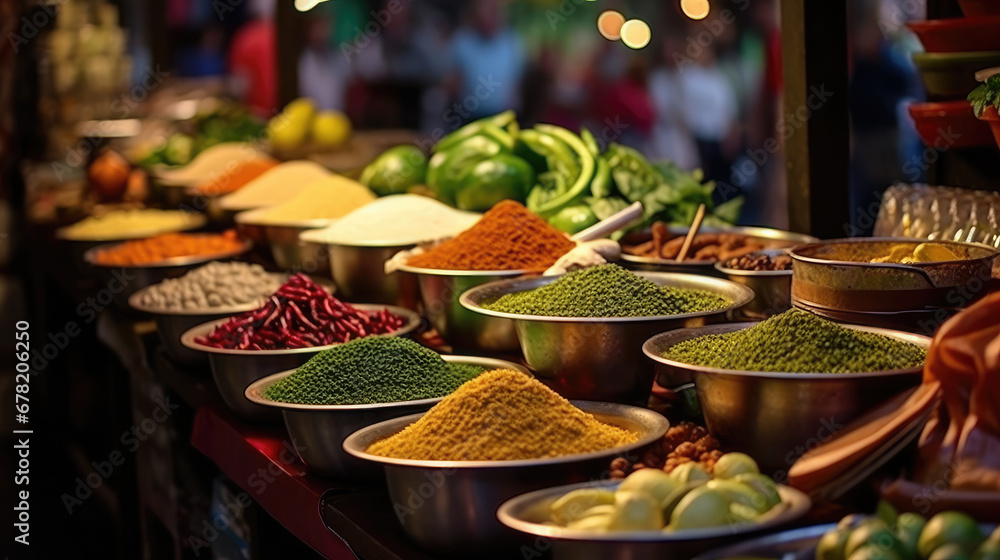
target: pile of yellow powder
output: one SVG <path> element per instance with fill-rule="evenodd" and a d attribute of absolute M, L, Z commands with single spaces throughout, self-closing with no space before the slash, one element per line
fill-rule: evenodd
<path fill-rule="evenodd" d="M 306 188 L 283 203 L 256 211 L 253 223 L 278 223 L 308 220 L 327 220 L 339 218 L 375 200 L 375 194 L 362 184 L 340 175 L 334 175 L 310 183 Z"/>
<path fill-rule="evenodd" d="M 367 450 L 369 454 L 404 459 L 452 461 L 488 461 L 520 460 L 562 456 L 609 449 L 636 441 L 637 435 L 626 430 L 605 424 L 579 409 L 540 382 L 522 373 L 509 370 L 494 370 L 480 375 L 462 386 L 435 406 L 420 419 L 397 434 L 374 443 Z"/>

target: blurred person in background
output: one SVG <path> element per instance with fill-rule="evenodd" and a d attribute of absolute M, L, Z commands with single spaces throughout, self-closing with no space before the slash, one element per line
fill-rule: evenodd
<path fill-rule="evenodd" d="M 195 45 L 179 49 L 177 60 L 178 72 L 182 75 L 192 77 L 204 77 L 225 75 L 226 69 L 226 62 L 224 52 L 224 29 L 219 25 L 211 24 L 200 32 L 198 41 Z"/>
<path fill-rule="evenodd" d="M 306 23 L 306 43 L 298 64 L 300 96 L 312 98 L 317 108 L 323 110 L 335 110 L 344 111 L 346 107 L 346 93 L 351 80 L 351 67 L 345 56 L 329 48 L 328 39 L 331 32 L 331 18 L 324 10 L 313 10 L 307 13 L 308 19 Z"/>
<path fill-rule="evenodd" d="M 701 163 L 699 158 L 697 146 L 691 133 L 686 127 L 682 109 L 678 71 L 673 58 L 674 52 L 683 52 L 684 44 L 680 33 L 668 32 L 662 44 L 659 63 L 650 73 L 648 82 L 655 113 L 655 120 L 646 152 L 653 160 L 670 159 L 683 169 L 689 170 L 700 167 Z"/>
<path fill-rule="evenodd" d="M 507 24 L 501 0 L 476 0 L 470 4 L 466 22 L 457 29 L 453 36 L 450 50 L 451 72 L 449 87 L 455 103 L 455 112 L 463 122 L 490 115 L 508 109 L 519 109 L 521 105 L 519 93 L 526 66 L 526 57 L 520 38 Z"/>
<path fill-rule="evenodd" d="M 228 53 L 229 73 L 233 89 L 238 97 L 253 111 L 263 117 L 271 117 L 277 111 L 278 99 L 276 52 L 276 31 L 273 18 L 275 2 L 280 0 L 251 0 L 250 8 L 254 18 L 242 26 L 235 32 Z"/>
<path fill-rule="evenodd" d="M 731 83 L 719 66 L 714 43 L 693 51 L 691 61 L 678 66 L 678 81 L 681 107 L 686 127 L 691 131 L 696 142 L 702 169 L 708 179 L 731 182 L 731 161 L 724 144 L 731 145 L 733 135 L 737 134 L 738 99 Z M 689 28 L 689 34 L 697 34 L 697 28 Z"/>
<path fill-rule="evenodd" d="M 653 101 L 648 88 L 646 59 L 641 54 L 627 53 L 627 59 L 622 72 L 616 72 L 616 76 L 605 76 L 607 87 L 599 91 L 596 105 L 597 117 L 608 130 L 608 138 L 601 138 L 643 150 L 648 143 L 656 116 Z"/>

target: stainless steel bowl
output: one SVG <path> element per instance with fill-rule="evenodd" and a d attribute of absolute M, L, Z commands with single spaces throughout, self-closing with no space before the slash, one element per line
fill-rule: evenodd
<path fill-rule="evenodd" d="M 411 274 L 400 271 L 385 274 L 385 262 L 398 252 L 413 246 L 372 246 L 327 244 L 331 273 L 341 295 L 348 301 L 369 301 L 397 305 L 411 309 L 417 309 L 418 293 L 416 278 Z"/>
<path fill-rule="evenodd" d="M 807 243 L 818 242 L 818 238 L 803 234 L 770 228 L 746 226 L 733 226 L 724 228 L 702 227 L 698 233 L 730 233 L 747 235 L 762 244 L 768 249 L 773 248 L 787 248 Z M 632 269 L 662 272 L 675 272 L 708 275 L 722 277 L 723 275 L 715 266 L 715 261 L 679 261 L 650 257 L 644 257 L 622 253 L 621 258 L 624 265 Z M 630 236 L 637 241 L 649 236 L 648 231 L 628 235 L 621 243 L 626 244 Z M 669 231 L 675 235 L 686 235 L 688 231 L 687 227 L 670 226 Z"/>
<path fill-rule="evenodd" d="M 273 259 L 278 268 L 285 270 L 292 270 L 304 272 L 308 274 L 325 274 L 330 268 L 329 256 L 325 245 L 307 241 L 299 236 L 305 231 L 327 227 L 336 220 L 320 219 L 279 222 L 267 221 L 259 216 L 268 209 L 257 209 L 239 213 L 234 217 L 238 227 L 262 238 L 264 244 L 268 245 Z"/>
<path fill-rule="evenodd" d="M 205 215 L 192 212 L 190 216 L 190 222 L 183 227 L 167 230 L 159 230 L 139 231 L 130 234 L 118 236 L 86 236 L 74 235 L 69 226 L 57 229 L 55 233 L 56 238 L 61 240 L 68 248 L 71 260 L 78 270 L 85 272 L 92 270 L 90 263 L 86 259 L 86 254 L 93 249 L 130 240 L 168 233 L 191 231 L 203 228 L 209 220 Z"/>
<path fill-rule="evenodd" d="M 775 315 L 787 310 L 791 307 L 791 296 L 792 270 L 762 271 L 756 271 L 737 269 L 726 267 L 724 262 L 716 262 L 714 268 L 730 281 L 742 284 L 752 289 L 755 295 L 754 299 L 741 309 L 741 313 L 749 318 L 764 318 Z M 748 256 L 762 255 L 775 256 L 789 253 L 784 249 L 770 249 L 752 253 Z"/>
<path fill-rule="evenodd" d="M 693 379 L 708 429 L 724 446 L 750 454 L 759 464 L 762 471 L 781 481 L 786 479 L 787 471 L 800 455 L 833 437 L 838 430 L 871 408 L 897 394 L 920 383 L 922 367 L 866 373 L 842 373 L 838 374 L 750 372 L 701 367 L 662 358 L 663 351 L 680 342 L 706 335 L 727 333 L 750 327 L 755 323 L 737 323 L 671 331 L 652 337 L 643 346 L 644 353 L 657 363 L 659 384 L 669 387 Z M 883 335 L 925 347 L 929 346 L 930 338 L 900 331 L 842 324 L 846 328 Z"/>
<path fill-rule="evenodd" d="M 616 490 L 621 480 L 565 485 L 532 492 L 512 498 L 500 506 L 497 516 L 501 523 L 525 536 L 525 546 L 535 548 L 539 554 L 550 549 L 552 560 L 625 560 L 675 558 L 690 558 L 696 554 L 728 542 L 744 539 L 751 535 L 791 523 L 808 513 L 812 502 L 805 494 L 791 487 L 779 485 L 777 490 L 783 501 L 763 515 L 757 523 L 672 532 L 654 531 L 623 531 L 598 533 L 544 524 L 550 520 L 549 509 L 552 503 L 570 491 L 585 488 L 599 488 Z"/>
<path fill-rule="evenodd" d="M 112 295 L 113 301 L 123 309 L 129 309 L 129 297 L 139 290 L 169 278 L 176 278 L 211 261 L 224 261 L 233 259 L 248 252 L 253 245 L 249 240 L 244 240 L 240 247 L 235 250 L 212 254 L 173 258 L 137 266 L 104 265 L 96 262 L 97 254 L 121 244 L 115 243 L 100 245 L 89 250 L 84 255 L 84 259 L 98 274 L 102 283 Z"/>
<path fill-rule="evenodd" d="M 526 271 L 462 271 L 419 268 L 402 265 L 399 270 L 415 275 L 417 281 L 424 312 L 431 324 L 448 343 L 456 347 L 491 352 L 505 353 L 515 351 L 519 348 L 515 324 L 511 319 L 495 317 L 478 313 L 460 304 L 461 295 L 470 289 L 489 283 L 524 275 Z"/>
<path fill-rule="evenodd" d="M 528 366 L 551 387 L 565 397 L 646 405 L 652 389 L 654 371 L 642 355 L 642 344 L 653 334 L 676 328 L 698 326 L 727 321 L 727 316 L 752 300 L 754 294 L 750 288 L 725 280 L 688 274 L 637 272 L 643 277 L 663 286 L 704 290 L 726 297 L 732 304 L 719 310 L 668 316 L 605 318 L 580 318 L 519 315 L 488 310 L 482 306 L 506 294 L 532 290 L 556 281 L 559 276 L 535 277 L 496 282 L 480 286 L 462 294 L 460 301 L 464 307 L 487 316 L 514 320 L 518 338 Z"/>
<path fill-rule="evenodd" d="M 265 390 L 278 380 L 292 374 L 296 370 L 290 370 L 260 379 L 249 386 L 245 392 L 246 398 L 256 404 L 277 409 L 282 411 L 289 435 L 301 460 L 312 473 L 336 479 L 361 480 L 381 479 L 382 469 L 373 469 L 371 465 L 346 453 L 342 445 L 345 438 L 357 430 L 392 418 L 425 412 L 442 399 L 438 398 L 401 402 L 361 405 L 313 405 L 277 402 L 263 396 Z M 487 369 L 508 369 L 530 374 L 523 366 L 507 361 L 487 358 L 460 356 L 442 356 L 446 362 L 481 366 Z"/>
<path fill-rule="evenodd" d="M 276 422 L 281 418 L 278 410 L 256 404 L 247 400 L 244 395 L 246 388 L 255 381 L 274 373 L 297 368 L 322 351 L 333 347 L 337 344 L 313 347 L 279 350 L 241 350 L 216 348 L 197 343 L 196 339 L 204 336 L 228 319 L 220 319 L 191 328 L 181 336 L 180 341 L 184 347 L 208 354 L 214 380 L 225 403 L 239 416 L 248 421 Z M 401 328 L 384 336 L 403 336 L 412 332 L 420 325 L 420 317 L 413 311 L 395 306 L 355 304 L 357 308 L 368 311 L 387 309 L 393 314 L 403 317 L 405 322 Z"/>
<path fill-rule="evenodd" d="M 464 558 L 472 558 L 478 553 L 510 545 L 510 535 L 495 517 L 496 509 L 505 501 L 522 493 L 551 486 L 607 476 L 610 459 L 660 439 L 670 423 L 658 413 L 645 409 L 618 404 L 576 401 L 574 405 L 602 421 L 637 433 L 639 437 L 636 442 L 617 448 L 589 453 L 533 460 L 503 461 L 422 461 L 381 457 L 365 452 L 372 443 L 399 432 L 422 416 L 418 414 L 381 422 L 353 433 L 342 443 L 346 452 L 364 461 L 383 466 L 393 507 L 406 533 L 421 547 L 438 554 L 458 555 Z"/>
<path fill-rule="evenodd" d="M 208 362 L 208 355 L 203 352 L 193 350 L 181 344 L 180 339 L 185 332 L 197 325 L 257 309 L 266 302 L 266 297 L 258 301 L 236 306 L 189 310 L 190 309 L 165 309 L 146 306 L 142 304 L 143 294 L 153 286 L 149 286 L 132 294 L 128 299 L 129 306 L 138 311 L 152 315 L 156 324 L 158 333 L 169 355 L 177 362 L 187 365 L 196 365 Z M 312 280 L 324 287 L 329 293 L 334 293 L 335 288 L 328 280 L 312 278 Z M 289 275 L 282 273 L 272 273 L 272 276 L 285 280 Z"/>

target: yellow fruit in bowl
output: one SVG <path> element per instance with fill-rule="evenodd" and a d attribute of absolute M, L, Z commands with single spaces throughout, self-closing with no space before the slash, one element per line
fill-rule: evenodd
<path fill-rule="evenodd" d="M 320 146 L 326 148 L 335 148 L 346 144 L 350 137 L 352 132 L 352 126 L 351 122 L 346 115 L 338 111 L 322 111 L 313 119 L 311 135 L 315 143 Z"/>

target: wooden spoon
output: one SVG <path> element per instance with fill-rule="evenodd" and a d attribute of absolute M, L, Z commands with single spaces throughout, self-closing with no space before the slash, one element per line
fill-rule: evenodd
<path fill-rule="evenodd" d="M 700 228 L 706 212 L 706 204 L 700 204 L 690 228 L 685 239 L 681 249 L 676 259 L 677 262 L 681 262 L 686 258 L 694 239 Z"/>

